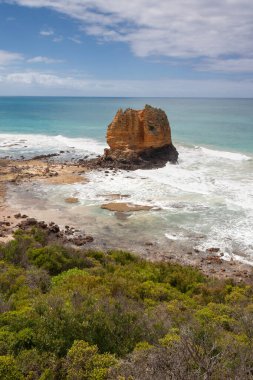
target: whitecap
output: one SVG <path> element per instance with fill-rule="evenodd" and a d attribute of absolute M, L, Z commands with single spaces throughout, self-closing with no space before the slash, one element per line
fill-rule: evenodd
<path fill-rule="evenodd" d="M 56 153 L 60 151 L 66 151 L 75 152 L 78 154 L 99 155 L 103 153 L 105 144 L 94 139 L 86 138 L 71 138 L 60 135 L 53 136 L 37 134 L 0 134 L 0 155 L 4 155 L 9 154 L 15 157 L 22 155 L 26 157 L 30 157 L 34 155 L 41 154 Z"/>
<path fill-rule="evenodd" d="M 249 160 L 253 159 L 251 157 L 244 154 L 225 151 L 213 150 L 208 148 L 195 146 L 195 149 L 200 149 L 203 153 L 212 157 L 226 159 L 237 161 L 242 161 Z"/>
<path fill-rule="evenodd" d="M 183 237 L 178 234 L 166 233 L 165 234 L 165 235 L 167 239 L 175 241 L 184 239 Z"/>

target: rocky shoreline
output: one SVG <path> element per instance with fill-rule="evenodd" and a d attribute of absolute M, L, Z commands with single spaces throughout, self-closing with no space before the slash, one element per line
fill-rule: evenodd
<path fill-rule="evenodd" d="M 49 184 L 56 185 L 64 185 L 76 183 L 84 183 L 88 180 L 84 176 L 84 168 L 77 164 L 69 163 L 60 164 L 50 159 L 58 154 L 50 154 L 28 160 L 23 159 L 19 160 L 1 159 L 0 162 L 0 242 L 8 241 L 12 236 L 13 231 L 19 228 L 39 223 L 43 224 L 45 222 L 38 222 L 34 218 L 30 218 L 24 214 L 23 215 L 16 209 L 15 205 L 11 206 L 7 205 L 8 193 L 9 188 L 15 188 L 25 183 L 43 182 Z M 24 219 L 25 220 L 20 222 L 20 219 Z"/>
<path fill-rule="evenodd" d="M 114 150 L 112 154 L 109 149 L 105 149 L 105 155 L 89 160 L 84 160 L 80 159 L 79 163 L 88 167 L 93 170 L 97 169 L 126 170 L 131 171 L 141 169 L 153 169 L 160 168 L 165 166 L 167 162 L 171 162 L 172 164 L 176 164 L 178 157 L 178 153 L 175 147 L 171 144 L 158 148 L 149 148 L 144 150 L 137 154 L 132 152 L 126 152 L 122 153 L 120 149 Z"/>
<path fill-rule="evenodd" d="M 7 201 L 10 192 L 18 186 L 21 190 L 23 184 L 31 183 L 49 183 L 54 186 L 68 184 L 77 182 L 82 183 L 88 182 L 84 175 L 93 169 L 91 163 L 68 163 L 60 164 L 44 157 L 36 160 L 22 160 L 18 161 L 6 160 L 0 160 L 0 238 L 0 242 L 3 243 L 11 238 L 14 231 L 19 228 L 25 229 L 34 226 L 38 226 L 43 229 L 48 233 L 49 238 L 53 241 L 78 247 L 96 248 L 106 250 L 111 248 L 128 250 L 136 253 L 149 260 L 156 261 L 166 261 L 177 262 L 184 265 L 190 265 L 196 267 L 209 276 L 226 279 L 232 278 L 235 282 L 253 282 L 252 273 L 252 266 L 233 260 L 229 261 L 225 261 L 220 254 L 219 247 L 211 247 L 204 252 L 199 251 L 193 248 L 190 243 L 188 247 L 183 246 L 176 241 L 168 241 L 167 246 L 159 244 L 152 235 L 149 239 L 136 243 L 131 241 L 121 242 L 117 239 L 113 240 L 110 238 L 106 242 L 98 237 L 93 236 L 88 232 L 87 234 L 77 228 L 73 228 L 67 219 L 62 220 L 61 225 L 57 225 L 51 217 L 50 210 L 48 210 L 48 220 L 40 221 L 41 218 L 32 218 L 19 212 L 14 205 L 10 206 Z M 115 209 L 112 197 L 107 204 L 101 203 L 101 207 L 115 213 L 116 217 L 123 222 L 130 212 L 137 212 L 146 206 L 141 206 L 130 204 L 125 200 L 117 205 Z M 119 199 L 120 194 L 115 194 L 115 199 Z M 73 200 L 69 203 L 77 203 L 78 199 Z"/>

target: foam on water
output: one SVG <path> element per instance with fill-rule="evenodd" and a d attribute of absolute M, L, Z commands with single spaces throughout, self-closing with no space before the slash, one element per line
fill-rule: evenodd
<path fill-rule="evenodd" d="M 77 154 L 82 155 L 86 154 L 91 155 L 103 154 L 104 144 L 94 139 L 82 138 L 70 138 L 60 135 L 52 136 L 32 134 L 0 134 L 0 157 L 7 156 L 11 156 L 15 158 L 22 156 L 29 158 L 36 155 L 43 154 L 57 153 L 61 150 L 74 152 Z"/>
<path fill-rule="evenodd" d="M 98 206 L 107 201 L 120 202 L 127 202 L 158 207 L 160 211 L 143 212 L 134 214 L 127 222 L 127 226 L 138 221 L 141 226 L 143 214 L 147 215 L 146 219 L 155 220 L 156 226 L 152 232 L 155 238 L 162 234 L 170 240 L 178 240 L 191 239 L 197 248 L 204 250 L 211 247 L 219 247 L 224 254 L 225 259 L 235 257 L 245 262 L 253 262 L 253 242 L 252 238 L 253 222 L 253 161 L 250 155 L 213 150 L 205 147 L 198 147 L 175 144 L 179 152 L 179 163 L 175 165 L 168 164 L 163 168 L 152 170 L 139 170 L 132 172 L 117 171 L 117 174 L 93 171 L 88 176 L 91 182 L 64 186 L 45 186 L 39 190 L 40 197 L 51 200 L 51 205 L 55 204 L 61 209 L 61 202 L 64 198 L 73 196 L 78 197 L 82 206 Z M 2 134 L 0 138 L 0 156 L 10 155 L 16 157 L 20 156 L 31 157 L 38 154 L 53 153 L 63 150 L 79 155 L 95 155 L 103 153 L 105 144 L 96 140 L 83 138 L 68 138 L 60 135 L 54 136 L 22 134 L 18 135 Z M 127 198 L 118 199 L 110 198 L 110 194 L 116 194 L 127 195 Z M 158 229 L 159 219 L 163 228 Z M 30 189 L 36 194 L 38 188 Z M 201 234 L 202 238 L 198 239 Z"/>
<path fill-rule="evenodd" d="M 196 241 L 196 247 L 204 250 L 217 245 L 226 256 L 231 257 L 238 252 L 243 261 L 247 260 L 253 262 L 253 242 L 252 238 L 253 220 L 253 194 L 252 177 L 253 161 L 242 157 L 233 159 L 212 155 L 203 150 L 192 147 L 178 146 L 180 160 L 178 165 L 167 164 L 164 168 L 153 170 L 139 170 L 130 173 L 120 172 L 106 175 L 102 172 L 94 172 L 90 174 L 90 183 L 84 186 L 76 185 L 75 190 L 83 201 L 94 204 L 100 204 L 109 199 L 108 194 L 117 193 L 123 195 L 128 195 L 127 201 L 139 204 L 145 204 L 161 208 L 159 215 L 167 225 L 166 237 L 171 240 L 182 239 L 191 236 L 193 240 L 200 235 L 205 236 L 200 241 Z M 185 232 L 179 234 L 180 229 Z"/>
<path fill-rule="evenodd" d="M 196 149 L 200 149 L 204 154 L 209 155 L 216 158 L 220 158 L 233 160 L 238 161 L 247 160 L 251 160 L 251 157 L 248 156 L 243 154 L 238 153 L 234 153 L 225 151 L 220 151 L 209 149 L 208 148 L 195 146 Z"/>

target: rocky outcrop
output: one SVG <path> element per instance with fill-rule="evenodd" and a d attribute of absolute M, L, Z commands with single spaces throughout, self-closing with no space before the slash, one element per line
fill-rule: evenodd
<path fill-rule="evenodd" d="M 169 161 L 173 163 L 177 163 L 178 153 L 172 143 L 171 136 L 171 131 L 168 119 L 164 111 L 147 105 L 143 110 L 126 109 L 124 112 L 121 108 L 117 113 L 112 122 L 108 127 L 107 134 L 107 143 L 111 149 L 105 149 L 105 153 L 101 160 L 101 166 L 107 167 L 113 164 L 114 167 L 130 169 L 160 167 L 165 165 Z"/>
<path fill-rule="evenodd" d="M 85 233 L 80 234 L 80 230 L 76 230 L 75 228 L 69 226 L 65 226 L 65 229 L 61 230 L 59 226 L 53 222 L 48 224 L 43 221 L 38 221 L 34 218 L 28 218 L 26 215 L 26 220 L 23 220 L 16 226 L 20 229 L 24 231 L 31 231 L 34 227 L 40 230 L 42 230 L 46 245 L 51 244 L 69 244 L 74 245 L 79 247 L 89 243 L 91 243 L 95 240 L 92 236 L 84 234 Z M 16 214 L 21 216 L 17 218 L 25 218 L 20 214 Z"/>
<path fill-rule="evenodd" d="M 126 109 L 124 112 L 121 108 L 117 113 L 112 122 L 108 127 L 107 132 L 107 142 L 111 150 L 111 151 L 119 149 L 122 150 L 142 151 L 149 148 L 159 148 L 165 145 L 169 145 L 172 143 L 170 126 L 165 112 L 159 109 L 146 105 L 143 110 Z"/>

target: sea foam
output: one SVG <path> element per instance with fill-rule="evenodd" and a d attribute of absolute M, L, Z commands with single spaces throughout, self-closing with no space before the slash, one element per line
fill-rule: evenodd
<path fill-rule="evenodd" d="M 226 258 L 239 257 L 242 261 L 253 262 L 253 243 L 252 239 L 253 221 L 252 209 L 253 201 L 253 185 L 252 180 L 253 160 L 244 154 L 218 151 L 203 147 L 188 146 L 176 144 L 179 154 L 179 161 L 178 165 L 167 164 L 165 167 L 153 170 L 139 170 L 132 172 L 119 171 L 115 174 L 93 171 L 86 175 L 91 180 L 84 184 L 76 184 L 65 186 L 51 187 L 39 192 L 45 202 L 51 201 L 49 208 L 57 201 L 59 211 L 65 198 L 73 196 L 78 197 L 81 206 L 89 207 L 89 210 L 98 209 L 102 203 L 109 201 L 122 202 L 122 199 L 110 198 L 110 194 L 119 194 L 128 196 L 125 201 L 132 203 L 157 207 L 159 211 L 142 212 L 134 214 L 124 222 L 125 234 L 133 230 L 137 224 L 139 229 L 144 224 L 149 226 L 153 239 L 159 240 L 159 236 L 166 236 L 168 240 L 186 240 L 192 238 L 196 248 L 205 250 L 211 247 L 220 247 Z M 23 155 L 28 157 L 37 154 L 42 154 L 69 150 L 71 154 L 90 155 L 102 154 L 106 144 L 97 140 L 80 138 L 70 138 L 60 135 L 56 136 L 34 135 L 14 135 L 6 134 L 0 136 L 0 152 L 2 156 L 9 154 L 13 156 Z M 108 211 L 102 210 L 99 220 L 102 224 L 102 216 L 108 215 Z M 64 216 L 73 209 L 69 206 L 64 208 Z M 31 187 L 28 191 L 34 192 L 35 197 L 39 189 Z M 85 213 L 80 223 L 85 223 Z M 198 241 L 198 235 L 203 237 Z"/>
<path fill-rule="evenodd" d="M 37 134 L 0 134 L 0 156 L 12 155 L 15 158 L 22 155 L 26 158 L 39 154 L 57 153 L 62 150 L 66 151 L 67 150 L 81 154 L 94 154 L 92 155 L 102 154 L 105 144 L 94 139 L 86 138 L 71 138 L 60 135 L 53 136 Z"/>
<path fill-rule="evenodd" d="M 195 149 L 199 149 L 200 150 L 205 154 L 213 157 L 218 158 L 233 160 L 238 161 L 251 160 L 252 158 L 244 154 L 237 153 L 225 151 L 213 150 L 208 148 L 195 146 Z"/>

